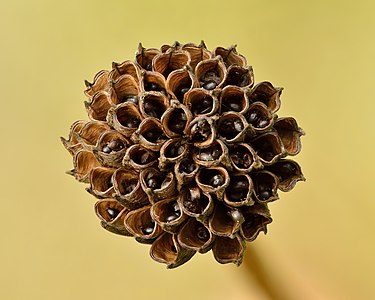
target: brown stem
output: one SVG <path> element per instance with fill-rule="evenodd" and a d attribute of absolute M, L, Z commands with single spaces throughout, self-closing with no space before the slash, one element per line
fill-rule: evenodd
<path fill-rule="evenodd" d="M 247 253 L 250 255 L 245 255 L 244 260 L 244 265 L 247 272 L 251 274 L 251 275 L 257 283 L 262 289 L 265 294 L 271 300 L 290 300 L 291 298 L 289 294 L 281 287 L 279 287 L 279 283 L 275 281 L 270 271 L 267 267 L 263 262 L 261 256 L 255 247 L 251 248 L 251 253 Z"/>

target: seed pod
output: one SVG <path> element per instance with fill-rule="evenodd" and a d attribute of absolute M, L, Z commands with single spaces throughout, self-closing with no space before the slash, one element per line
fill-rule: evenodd
<path fill-rule="evenodd" d="M 225 142 L 230 143 L 236 143 L 244 141 L 244 137 L 248 131 L 249 126 L 245 118 L 242 114 L 235 112 L 226 112 L 221 115 L 218 121 L 217 128 L 218 134 Z"/>
<path fill-rule="evenodd" d="M 140 99 L 139 108 L 141 113 L 144 118 L 151 117 L 155 118 L 160 119 L 163 114 L 167 109 L 169 106 L 169 99 L 163 94 L 159 92 L 146 92 L 141 95 Z"/>
<path fill-rule="evenodd" d="M 162 170 L 167 169 L 168 165 L 170 165 L 186 157 L 189 149 L 189 145 L 180 138 L 175 138 L 177 139 L 172 139 L 163 144 L 163 145 L 160 150 L 159 167 Z"/>
<path fill-rule="evenodd" d="M 228 206 L 235 207 L 240 207 L 245 205 L 250 206 L 254 204 L 254 200 L 252 198 L 253 189 L 253 185 L 251 177 L 247 174 L 238 173 L 230 175 L 230 183 L 226 190 L 224 197 L 224 201 Z"/>
<path fill-rule="evenodd" d="M 254 241 L 262 230 L 266 235 L 267 231 L 267 224 L 271 224 L 272 220 L 267 204 L 260 203 L 256 203 L 251 206 L 247 206 L 243 211 L 244 219 L 245 219 L 242 225 L 240 230 L 241 234 L 246 241 Z"/>
<path fill-rule="evenodd" d="M 106 131 L 110 130 L 110 128 L 107 123 L 98 121 L 91 121 L 86 123 L 76 135 L 76 138 L 78 142 L 82 144 L 85 149 L 90 150 L 92 151 L 95 147 L 102 133 Z"/>
<path fill-rule="evenodd" d="M 97 92 L 102 90 L 106 91 L 108 90 L 109 76 L 109 72 L 105 70 L 101 70 L 103 71 L 100 71 L 95 75 L 93 83 L 91 83 L 87 81 L 85 81 L 86 88 L 87 88 L 84 92 L 87 97 L 91 97 Z"/>
<path fill-rule="evenodd" d="M 242 263 L 243 255 L 245 251 L 246 246 L 244 240 L 237 234 L 233 239 L 226 237 L 217 237 L 214 242 L 212 250 L 215 258 L 218 262 L 224 264 L 229 263 L 233 263 L 238 266 Z"/>
<path fill-rule="evenodd" d="M 259 161 L 258 157 L 255 152 L 251 146 L 245 143 L 239 143 L 229 148 L 229 158 L 232 165 L 235 170 L 242 173 L 248 173 L 254 169 L 254 168 L 258 168 L 262 165 Z"/>
<path fill-rule="evenodd" d="M 277 188 L 279 184 L 279 180 L 278 179 L 275 175 L 268 171 L 264 170 L 265 171 L 260 171 L 252 174 L 252 179 L 254 184 L 254 188 L 255 196 L 256 200 L 261 203 L 266 203 L 277 200 L 278 199 Z"/>
<path fill-rule="evenodd" d="M 151 206 L 149 205 L 132 211 L 127 214 L 124 220 L 124 224 L 126 229 L 135 237 L 140 241 L 147 243 L 152 243 L 163 231 L 161 227 L 153 220 L 151 216 L 150 211 Z"/>
<path fill-rule="evenodd" d="M 123 75 L 128 75 L 132 76 L 135 80 L 137 82 L 139 82 L 140 73 L 140 69 L 139 68 L 133 61 L 127 60 L 121 63 L 112 62 L 112 70 L 110 73 L 110 80 L 114 81 Z"/>
<path fill-rule="evenodd" d="M 301 144 L 300 137 L 305 134 L 303 130 L 299 128 L 295 119 L 291 117 L 284 118 L 280 118 L 275 122 L 274 126 L 279 136 L 288 155 L 295 155 L 299 153 L 301 149 Z"/>
<path fill-rule="evenodd" d="M 140 183 L 138 174 L 126 169 L 120 168 L 114 172 L 113 177 L 113 183 L 114 189 L 116 193 L 116 198 L 121 204 L 130 209 L 138 208 L 143 206 L 149 204 L 148 198 L 142 187 Z"/>
<path fill-rule="evenodd" d="M 138 95 L 140 90 L 137 81 L 130 75 L 125 74 L 121 76 L 114 81 L 112 82 L 111 91 L 110 89 L 111 98 L 111 102 L 116 105 L 122 103 L 130 102 L 131 103 L 137 103 L 138 101 Z"/>
<path fill-rule="evenodd" d="M 277 176 L 279 180 L 278 188 L 284 192 L 287 192 L 294 188 L 294 187 L 298 181 L 306 181 L 303 175 L 300 167 L 295 161 L 287 159 L 283 159 L 268 167 L 268 170 Z"/>
<path fill-rule="evenodd" d="M 220 57 L 215 58 L 202 61 L 197 65 L 195 70 L 196 76 L 200 86 L 201 87 L 207 90 L 212 90 L 216 88 L 221 86 L 225 80 L 226 70 L 225 66 Z"/>
<path fill-rule="evenodd" d="M 274 163 L 284 155 L 284 150 L 282 142 L 278 135 L 272 132 L 267 132 L 257 137 L 251 141 L 251 145 L 256 152 L 261 162 L 266 165 L 270 165 Z"/>
<path fill-rule="evenodd" d="M 247 64 L 245 57 L 238 53 L 235 47 L 216 47 L 213 51 L 209 51 L 203 41 L 198 45 L 193 43 L 183 44 L 178 42 L 163 45 L 159 48 L 145 48 L 140 44 L 134 61 L 126 60 L 121 63 L 112 63 L 112 70 L 99 72 L 92 83 L 86 82 L 87 112 L 91 121 L 77 121 L 71 126 L 68 139 L 60 139 L 73 158 L 74 169 L 68 172 L 81 182 L 89 183 L 88 192 L 101 199 L 95 207 L 103 227 L 115 233 L 134 237 L 140 243 L 151 244 L 150 255 L 155 260 L 166 264 L 169 269 L 187 262 L 196 252 L 204 253 L 211 249 L 217 262 L 240 264 L 244 255 L 245 241 L 253 241 L 261 231 L 266 232 L 268 224 L 272 221 L 267 203 L 278 199 L 277 189 L 289 192 L 298 181 L 304 180 L 301 169 L 297 163 L 286 158 L 287 155 L 296 155 L 301 149 L 300 138 L 303 132 L 293 117 L 280 118 L 275 114 L 280 107 L 280 97 L 282 90 L 265 81 L 254 85 L 254 75 L 252 67 Z"/>
<path fill-rule="evenodd" d="M 100 162 L 96 159 L 95 155 L 91 152 L 86 150 L 80 150 L 75 154 L 73 160 L 74 168 L 72 171 L 66 172 L 69 174 L 74 176 L 77 181 L 88 183 L 89 181 L 89 175 L 92 169 L 93 169 L 100 166 Z"/>
<path fill-rule="evenodd" d="M 167 139 L 164 132 L 163 127 L 159 120 L 150 117 L 143 120 L 140 124 L 138 129 L 134 133 L 131 137 L 132 141 L 138 143 L 143 147 L 152 151 L 158 151 L 166 140 Z"/>
<path fill-rule="evenodd" d="M 141 171 L 140 176 L 140 182 L 144 190 L 148 196 L 151 203 L 154 203 L 162 199 L 173 197 L 176 192 L 176 179 L 173 172 L 166 173 L 160 172 L 156 169 L 152 168 L 148 168 Z"/>
<path fill-rule="evenodd" d="M 166 89 L 166 82 L 165 78 L 161 74 L 157 72 L 147 71 L 143 71 L 141 75 L 140 87 L 142 92 L 159 92 L 165 95 L 167 94 Z"/>
<path fill-rule="evenodd" d="M 191 113 L 187 107 L 177 101 L 172 100 L 170 108 L 164 113 L 161 119 L 162 124 L 165 131 L 168 137 L 172 138 L 182 136 L 187 127 L 188 127 L 192 117 Z"/>
<path fill-rule="evenodd" d="M 210 146 L 216 139 L 216 129 L 214 124 L 214 120 L 212 118 L 204 117 L 197 117 L 192 120 L 186 130 L 188 137 L 195 147 L 200 148 L 206 148 Z"/>
<path fill-rule="evenodd" d="M 218 47 L 214 49 L 213 54 L 215 56 L 221 56 L 226 66 L 228 67 L 232 65 L 238 65 L 242 67 L 244 67 L 247 65 L 246 58 L 240 54 L 236 52 L 236 45 L 233 45 L 227 48 L 219 47 Z"/>
<path fill-rule="evenodd" d="M 144 169 L 153 166 L 157 161 L 157 157 L 154 152 L 151 151 L 145 148 L 138 144 L 134 144 L 136 145 L 133 145 L 127 149 L 124 157 L 122 162 L 124 166 L 128 166 L 138 170 Z"/>
<path fill-rule="evenodd" d="M 114 191 L 113 184 L 113 180 L 112 176 L 115 171 L 115 169 L 108 168 L 102 167 L 96 167 L 91 170 L 90 175 L 90 188 L 87 189 L 88 191 L 89 192 L 98 198 L 108 198 L 113 196 Z"/>
<path fill-rule="evenodd" d="M 195 153 L 193 155 L 193 160 L 198 164 L 202 166 L 207 167 L 216 166 L 220 164 L 230 169 L 230 162 L 228 156 L 228 149 L 224 142 L 218 139 L 217 139 L 207 148 L 200 149 L 196 149 Z"/>
<path fill-rule="evenodd" d="M 158 55 L 154 58 L 152 63 L 153 67 L 153 70 L 161 74 L 166 78 L 167 78 L 170 73 L 175 70 L 181 69 L 189 63 L 190 59 L 190 58 L 187 52 L 179 50 L 174 50 L 176 51 L 167 51 L 166 53 L 162 53 Z"/>
<path fill-rule="evenodd" d="M 194 117 L 197 116 L 211 116 L 215 114 L 218 110 L 220 105 L 219 106 L 219 101 L 216 96 L 216 95 L 202 88 L 194 88 L 186 93 L 184 99 L 184 103 L 190 110 Z"/>
<path fill-rule="evenodd" d="M 215 235 L 219 236 L 223 236 L 233 238 L 240 228 L 241 224 L 244 222 L 244 218 L 240 209 L 236 208 L 231 208 L 221 203 L 216 203 L 213 213 L 209 220 L 209 228 Z"/>
<path fill-rule="evenodd" d="M 251 104 L 246 114 L 245 113 L 245 118 L 252 128 L 253 131 L 257 133 L 261 133 L 266 131 L 270 129 L 274 122 L 274 119 L 271 112 L 264 103 L 260 102 L 256 102 L 252 104 Z"/>
<path fill-rule="evenodd" d="M 188 217 L 184 214 L 180 205 L 177 201 L 177 197 L 171 197 L 173 198 L 168 198 L 155 203 L 151 207 L 150 214 L 151 212 L 152 219 L 156 221 L 163 229 L 165 231 L 172 233 L 178 232 L 178 228 Z"/>
<path fill-rule="evenodd" d="M 218 199 L 222 199 L 222 197 L 226 187 L 229 185 L 230 178 L 228 173 L 225 168 L 216 166 L 217 167 L 203 168 L 199 170 L 196 176 L 196 181 L 198 185 L 203 192 L 210 193 L 215 193 Z"/>
<path fill-rule="evenodd" d="M 109 93 L 105 91 L 98 91 L 92 98 L 90 102 L 85 102 L 85 106 L 88 113 L 89 118 L 94 121 L 106 121 L 106 117 L 109 110 L 112 104 L 111 103 L 111 99 Z"/>
<path fill-rule="evenodd" d="M 167 268 L 171 269 L 177 267 L 191 259 L 191 257 L 197 252 L 192 250 L 181 247 L 177 240 L 176 234 L 171 234 L 166 232 L 159 236 L 156 240 L 152 245 L 150 251 L 150 255 L 154 260 L 158 262 L 167 264 Z"/>
<path fill-rule="evenodd" d="M 68 150 L 70 154 L 74 156 L 79 150 L 83 149 L 83 145 L 77 140 L 78 133 L 87 122 L 82 120 L 78 120 L 71 125 L 69 134 L 68 139 L 66 139 L 62 137 L 60 137 L 61 141 L 66 149 Z"/>
<path fill-rule="evenodd" d="M 126 102 L 110 109 L 108 116 L 108 123 L 112 126 L 119 132 L 125 136 L 130 137 L 137 129 L 141 123 L 143 119 L 136 104 L 128 102 Z"/>
<path fill-rule="evenodd" d="M 221 113 L 230 111 L 234 112 L 243 113 L 248 110 L 249 106 L 249 102 L 245 93 L 245 91 L 237 86 L 226 86 L 222 91 L 220 97 Z"/>
<path fill-rule="evenodd" d="M 194 70 L 195 70 L 197 64 L 202 61 L 205 60 L 209 59 L 211 55 L 210 51 L 207 50 L 206 46 L 203 41 L 198 46 L 192 43 L 189 43 L 182 46 L 183 50 L 189 53 L 190 57 L 190 65 L 193 71 Z"/>
<path fill-rule="evenodd" d="M 210 230 L 205 225 L 193 218 L 189 218 L 189 219 L 182 227 L 177 236 L 179 244 L 183 246 L 182 247 L 196 251 L 198 251 L 201 253 L 205 253 L 211 249 L 211 245 L 213 241 L 214 237 Z"/>
<path fill-rule="evenodd" d="M 254 83 L 254 77 L 253 70 L 251 66 L 246 67 L 242 67 L 238 65 L 231 65 L 228 69 L 226 79 L 223 85 L 224 86 L 232 85 L 240 87 L 252 87 Z"/>
<path fill-rule="evenodd" d="M 214 206 L 214 200 L 211 194 L 202 192 L 199 187 L 195 186 L 190 186 L 181 190 L 178 199 L 180 206 L 185 214 L 198 220 L 205 223 L 209 216 L 212 214 Z"/>
<path fill-rule="evenodd" d="M 115 200 L 113 199 L 104 199 L 99 201 L 95 205 L 95 211 L 101 222 L 102 227 L 111 232 L 116 234 L 128 236 L 133 235 L 124 227 L 124 220 L 126 216 L 129 211 Z"/>
<path fill-rule="evenodd" d="M 273 113 L 277 112 L 279 109 L 281 104 L 280 101 L 280 96 L 282 92 L 282 88 L 276 88 L 269 82 L 261 82 L 254 86 L 249 93 L 248 97 L 251 104 L 252 103 L 257 102 L 261 102 L 265 104 L 272 112 Z"/>
<path fill-rule="evenodd" d="M 172 97 L 173 98 L 179 100 L 179 102 L 183 103 L 184 101 L 184 95 L 193 88 L 197 86 L 198 85 L 193 74 L 188 70 L 186 68 L 184 69 L 175 70 L 168 75 L 167 82 L 167 91 Z"/>
<path fill-rule="evenodd" d="M 155 56 L 161 53 L 160 52 L 158 49 L 153 48 L 147 49 L 143 47 L 142 46 L 141 42 L 138 47 L 138 50 L 136 54 L 136 61 L 141 68 L 145 70 L 150 71 L 152 70 L 152 61 Z"/>
<path fill-rule="evenodd" d="M 190 158 L 184 158 L 176 163 L 174 169 L 174 170 L 178 184 L 178 189 L 179 191 L 182 187 L 182 186 L 190 184 L 191 182 L 195 180 L 195 177 L 199 169 L 199 165 L 194 161 Z"/>
<path fill-rule="evenodd" d="M 129 141 L 122 135 L 117 131 L 113 130 L 109 130 L 102 133 L 102 135 L 100 136 L 96 146 L 93 150 L 93 152 L 97 158 L 103 166 L 117 167 L 121 167 L 123 157 L 125 153 L 127 145 L 129 145 Z"/>

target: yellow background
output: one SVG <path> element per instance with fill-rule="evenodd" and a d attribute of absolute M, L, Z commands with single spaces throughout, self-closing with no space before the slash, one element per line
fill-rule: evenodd
<path fill-rule="evenodd" d="M 274 221 L 269 227 L 269 234 L 248 245 L 247 262 L 256 254 L 268 279 L 279 299 L 375 299 L 375 236 L 374 162 L 375 58 L 375 1 L 290 1 L 253 0 L 223 1 L 92 1 L 2 0 L 0 4 L 0 98 L 2 115 L 0 119 L 0 180 L 1 196 L 0 299 L 8 300 L 83 299 L 167 299 L 174 296 L 180 299 L 269 299 L 245 263 L 240 267 L 216 264 L 211 253 L 196 256 L 187 264 L 176 270 L 166 270 L 164 265 L 154 263 L 148 256 L 149 247 L 102 230 L 93 210 L 94 199 L 72 178 L 63 173 L 72 167 L 71 157 L 60 143 L 59 136 L 67 136 L 70 124 L 77 119 L 87 119 L 83 103 L 83 79 L 91 80 L 98 70 L 111 67 L 111 62 L 133 58 L 139 41 L 147 47 L 157 47 L 165 43 L 205 41 L 208 47 L 238 45 L 238 51 L 245 55 L 254 68 L 256 81 L 267 80 L 284 87 L 280 116 L 294 116 L 307 134 L 303 139 L 303 149 L 296 159 L 301 164 L 307 181 L 298 185 L 291 193 L 281 195 L 281 200 L 270 205 Z"/>

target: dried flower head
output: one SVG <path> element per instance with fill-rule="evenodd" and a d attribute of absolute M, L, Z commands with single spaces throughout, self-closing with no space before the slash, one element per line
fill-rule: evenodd
<path fill-rule="evenodd" d="M 240 264 L 243 258 L 246 241 L 254 241 L 260 232 L 266 233 L 268 224 L 272 222 L 268 203 L 279 199 L 277 190 L 290 191 L 298 181 L 304 180 L 300 166 L 285 156 L 298 154 L 301 148 L 300 138 L 303 132 L 292 117 L 280 118 L 275 114 L 280 107 L 281 88 L 274 87 L 270 82 L 261 82 L 255 85 L 252 67 L 247 65 L 245 57 L 238 53 L 234 46 L 228 48 L 218 47 L 210 52 L 204 44 L 176 44 L 164 45 L 159 49 L 138 47 L 135 61 L 127 60 L 121 63 L 113 63 L 112 70 L 97 73 L 92 84 L 86 81 L 85 93 L 89 100 L 85 103 L 90 121 L 76 121 L 71 127 L 68 139 L 62 139 L 63 144 L 73 157 L 74 168 L 70 173 L 79 181 L 89 184 L 88 191 L 98 199 L 95 210 L 104 228 L 114 233 L 133 237 L 141 243 L 151 244 L 150 255 L 154 260 L 167 264 L 167 268 L 174 268 L 186 262 L 197 252 L 203 253 L 212 250 L 217 262 Z"/>

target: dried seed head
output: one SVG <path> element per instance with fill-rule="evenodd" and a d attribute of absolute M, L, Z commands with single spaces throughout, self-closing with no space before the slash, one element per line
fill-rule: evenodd
<path fill-rule="evenodd" d="M 247 64 L 245 57 L 237 52 L 236 47 L 216 47 L 213 51 L 209 51 L 203 41 L 199 45 L 176 43 L 155 48 L 145 48 L 140 44 L 134 61 L 126 60 L 121 63 L 112 63 L 112 70 L 97 72 L 92 83 L 86 81 L 85 94 L 88 98 L 85 105 L 90 121 L 77 121 L 71 126 L 68 139 L 61 138 L 62 143 L 73 157 L 74 169 L 68 172 L 79 181 L 89 184 L 88 192 L 100 200 L 94 206 L 102 227 L 116 234 L 134 237 L 140 243 L 151 244 L 150 255 L 157 262 L 165 263 L 168 268 L 174 268 L 188 261 L 196 252 L 203 253 L 212 250 L 215 259 L 220 263 L 241 264 L 245 249 L 245 241 L 253 242 L 261 231 L 267 233 L 267 225 L 273 222 L 267 204 L 278 199 L 278 189 L 285 192 L 293 189 L 297 182 L 305 180 L 299 165 L 285 156 L 300 153 L 303 131 L 292 117 L 278 117 L 275 113 L 280 109 L 280 98 L 282 90 L 265 81 L 254 85 L 254 75 L 252 67 Z"/>

